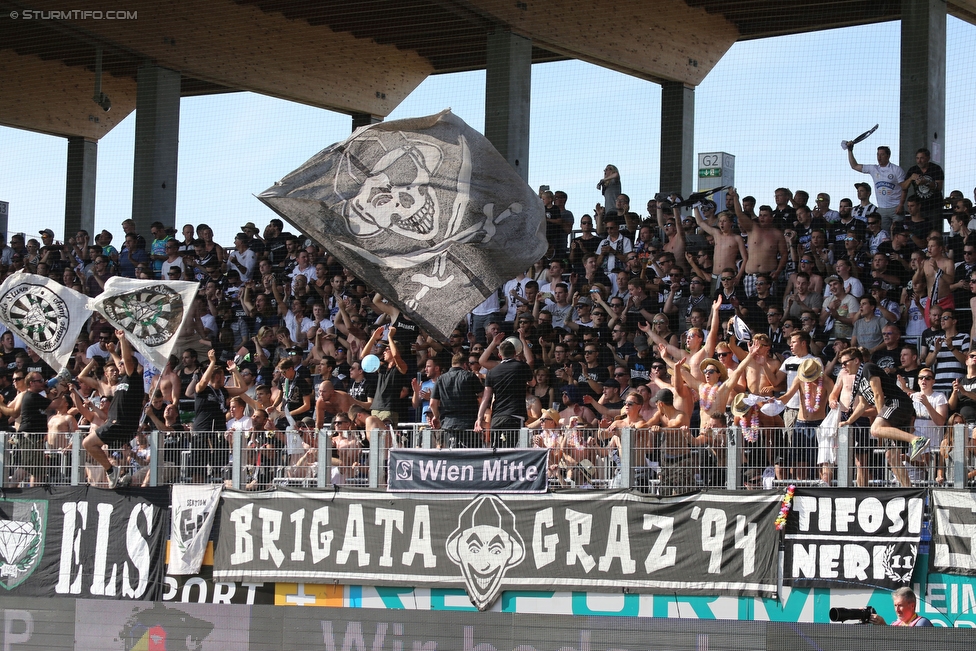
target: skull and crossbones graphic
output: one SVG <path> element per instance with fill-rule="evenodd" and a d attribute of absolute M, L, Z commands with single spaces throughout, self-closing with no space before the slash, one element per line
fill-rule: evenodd
<path fill-rule="evenodd" d="M 494 204 L 486 204 L 480 212 L 485 216 L 466 228 L 462 227 L 470 199 L 471 155 L 465 136 L 457 136 L 460 159 L 456 176 L 447 179 L 443 173 L 445 155 L 442 147 L 435 142 L 419 140 L 397 132 L 398 146 L 388 150 L 371 165 L 366 165 L 347 148 L 335 177 L 336 193 L 340 195 L 351 179 L 359 185 L 356 194 L 342 203 L 341 211 L 351 234 L 364 239 L 383 234 L 401 236 L 417 243 L 417 248 L 401 254 L 381 256 L 368 249 L 365 243 L 337 242 L 378 266 L 393 269 L 406 269 L 430 263 L 429 268 L 412 274 L 410 280 L 420 286 L 414 295 L 406 299 L 407 306 L 414 309 L 430 290 L 444 288 L 456 279 L 448 267 L 448 250 L 453 244 L 468 243 L 483 244 L 492 240 L 498 224 L 511 215 L 521 213 L 522 206 L 516 202 L 496 215 Z M 436 177 L 439 188 L 453 188 L 454 199 L 449 214 L 445 213 L 432 182 Z M 371 145 L 385 145 L 378 137 L 369 139 Z"/>

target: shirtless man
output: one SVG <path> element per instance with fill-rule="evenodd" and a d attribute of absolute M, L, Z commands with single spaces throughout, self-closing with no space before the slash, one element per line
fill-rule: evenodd
<path fill-rule="evenodd" d="M 364 401 L 357 400 L 344 391 L 335 390 L 332 381 L 324 380 L 318 386 L 318 397 L 315 404 L 315 412 L 316 428 L 321 430 L 326 419 L 326 414 L 346 414 L 353 403 L 369 410 L 372 400 Z"/>
<path fill-rule="evenodd" d="M 657 219 L 660 230 L 666 237 L 666 241 L 663 247 L 665 251 L 672 253 L 680 266 L 685 266 L 686 234 L 681 222 L 680 209 L 673 206 L 671 214 L 665 215 L 664 211 L 659 204 L 656 211 Z"/>
<path fill-rule="evenodd" d="M 694 481 L 694 473 L 696 469 L 696 458 L 689 455 L 691 445 L 690 422 L 690 414 L 675 405 L 675 395 L 670 390 L 662 389 L 653 397 L 659 409 L 644 425 L 650 432 L 649 438 L 657 440 L 660 455 L 662 495 L 672 495 L 690 490 Z"/>
<path fill-rule="evenodd" d="M 913 279 L 913 286 L 917 288 L 923 285 L 928 288 L 929 300 L 926 311 L 928 312 L 931 305 L 937 304 L 944 309 L 952 309 L 954 305 L 951 287 L 954 281 L 955 267 L 951 259 L 945 256 L 942 237 L 934 232 L 927 237 L 928 252 L 929 256 L 917 269 Z"/>
<path fill-rule="evenodd" d="M 748 354 L 739 365 L 736 370 L 745 369 L 745 381 L 749 393 L 765 396 L 771 396 L 774 391 L 785 389 L 785 376 L 779 373 L 781 362 L 771 355 L 771 340 L 765 333 L 757 333 L 753 337 Z M 736 348 L 734 352 L 741 356 L 744 351 Z M 759 419 L 765 418 L 764 413 Z"/>
<path fill-rule="evenodd" d="M 733 224 L 732 215 L 724 211 L 718 215 L 718 229 L 704 222 L 700 211 L 696 208 L 694 212 L 696 222 L 702 231 L 712 236 L 714 240 L 713 264 L 712 269 L 722 269 L 729 268 L 738 269 L 735 279 L 735 285 L 740 284 L 749 256 L 742 237 L 732 231 Z M 721 284 L 716 280 L 712 286 L 712 291 L 716 291 Z M 741 267 L 736 267 L 736 261 L 740 258 L 744 261 Z"/>
<path fill-rule="evenodd" d="M 829 396 L 833 388 L 833 380 L 825 375 L 820 360 L 808 359 L 801 363 L 796 378 L 780 399 L 785 404 L 797 393 L 801 394 L 798 418 L 795 424 L 792 443 L 790 447 L 795 479 L 810 479 L 811 469 L 815 466 L 818 454 L 818 436 L 817 429 L 826 416 Z M 832 463 L 824 460 L 821 466 L 821 481 L 829 487 L 832 480 Z"/>
<path fill-rule="evenodd" d="M 47 440 L 48 446 L 51 450 L 68 451 L 72 446 L 70 433 L 78 430 L 77 420 L 67 412 L 72 407 L 71 400 L 71 386 L 67 383 L 60 383 L 57 387 L 53 388 L 47 392 L 47 396 L 50 400 L 50 408 L 55 412 L 48 417 L 48 429 Z"/>
<path fill-rule="evenodd" d="M 758 350 L 758 345 L 754 341 L 748 356 L 730 373 L 722 363 L 713 358 L 708 358 L 701 361 L 699 366 L 705 379 L 702 381 L 693 376 L 684 377 L 682 369 L 688 358 L 681 360 L 674 368 L 674 381 L 678 394 L 685 398 L 690 400 L 691 390 L 698 392 L 701 414 L 724 413 L 741 375 L 749 367 L 753 350 Z"/>
<path fill-rule="evenodd" d="M 668 356 L 673 360 L 683 360 L 689 352 L 690 354 L 687 360 L 690 366 L 691 374 L 701 381 L 706 380 L 699 366 L 704 359 L 712 357 L 719 335 L 720 310 L 722 303 L 721 294 L 713 304 L 711 321 L 707 341 L 702 330 L 695 328 L 689 329 L 686 335 L 686 346 L 683 350 L 673 346 L 653 330 L 650 321 L 639 327 L 647 336 L 648 340 L 652 341 L 660 347 L 662 359 L 667 360 L 670 367 L 674 363 L 668 360 Z"/>
<path fill-rule="evenodd" d="M 770 274 L 775 285 L 788 260 L 788 246 L 783 232 L 773 225 L 774 218 L 772 209 L 768 206 L 759 206 L 758 223 L 743 212 L 736 191 L 733 187 L 728 193 L 733 197 L 736 213 L 741 229 L 748 234 L 748 247 L 750 255 L 743 265 L 745 275 L 744 284 L 746 295 L 750 297 L 756 294 L 756 275 L 760 273 Z"/>

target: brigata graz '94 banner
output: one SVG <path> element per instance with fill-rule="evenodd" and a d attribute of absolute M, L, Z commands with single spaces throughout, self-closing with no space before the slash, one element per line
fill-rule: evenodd
<path fill-rule="evenodd" d="M 19 596 L 73 596 L 87 598 L 133 599 L 158 599 L 161 593 L 161 584 L 163 527 L 167 524 L 168 489 L 143 490 L 136 493 L 81 487 L 43 489 L 6 489 L 0 499 L 0 587 Z"/>
<path fill-rule="evenodd" d="M 800 585 L 872 586 L 893 590 L 910 583 L 915 567 L 922 527 L 925 491 L 913 489 L 893 489 L 868 493 L 861 490 L 826 489 L 797 489 L 786 525 L 784 579 L 787 584 Z"/>
<path fill-rule="evenodd" d="M 570 492 L 557 495 L 429 495 L 422 497 L 374 491 L 315 492 L 282 490 L 266 493 L 224 492 L 221 501 L 220 521 L 214 561 L 214 579 L 235 581 L 350 582 L 370 584 L 465 588 L 474 606 L 486 610 L 505 589 L 550 590 L 571 585 L 573 589 L 655 591 L 774 596 L 776 589 L 777 532 L 774 525 L 782 493 L 756 491 L 690 495 L 671 498 L 650 498 L 627 492 Z"/>

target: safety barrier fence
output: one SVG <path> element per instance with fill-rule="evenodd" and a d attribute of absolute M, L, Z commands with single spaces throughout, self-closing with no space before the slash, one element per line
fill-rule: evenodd
<path fill-rule="evenodd" d="M 504 432 L 434 431 L 414 422 L 383 430 L 289 430 L 282 432 L 148 432 L 143 439 L 107 451 L 114 465 L 121 468 L 121 486 L 153 486 L 177 483 L 223 483 L 228 487 L 257 490 L 278 486 L 325 487 L 332 485 L 386 487 L 386 461 L 391 447 L 434 449 L 462 445 L 466 447 L 544 447 L 549 449 L 549 489 L 580 488 L 635 488 L 655 495 L 668 495 L 701 489 L 757 489 L 785 485 L 855 487 L 942 486 L 963 490 L 976 484 L 976 442 L 972 425 L 954 424 L 934 438 L 929 451 L 909 461 L 907 444 L 874 439 L 865 428 L 847 426 L 829 430 L 733 427 L 695 429 L 634 429 L 512 430 Z M 83 432 L 56 435 L 7 433 L 0 437 L 0 476 L 5 486 L 107 484 L 105 472 L 82 447 Z"/>

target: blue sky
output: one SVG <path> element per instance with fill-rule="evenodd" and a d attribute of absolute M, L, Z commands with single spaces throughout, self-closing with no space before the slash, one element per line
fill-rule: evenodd
<path fill-rule="evenodd" d="M 879 122 L 880 129 L 857 151 L 861 162 L 873 162 L 874 147 L 886 143 L 898 159 L 900 23 L 896 22 L 737 43 L 696 90 L 695 152 L 723 151 L 736 155 L 736 184 L 740 192 L 770 203 L 776 186 L 830 193 L 834 207 L 840 198 L 854 196 L 853 183 L 866 177 L 851 171 L 839 143 Z M 350 117 L 247 92 L 183 99 L 181 113 L 177 224 L 206 222 L 214 228 L 218 242 L 230 243 L 241 224 L 251 220 L 262 226 L 274 215 L 253 197 L 323 148 L 350 134 Z M 569 194 L 568 208 L 579 217 L 602 199 L 595 186 L 608 162 L 620 168 L 624 189 L 638 209 L 659 189 L 660 86 L 577 61 L 533 66 L 529 185 L 548 184 Z M 66 140 L 0 126 L 0 199 L 10 202 L 9 232 L 52 228 L 60 240 L 63 234 Z M 947 141 L 944 161 L 947 189 L 961 189 L 970 199 L 976 180 L 971 154 L 976 150 L 976 27 L 949 17 L 947 43 Z M 99 142 L 95 226 L 121 233 L 120 222 L 130 214 L 135 113 Z M 431 114 L 448 107 L 476 129 L 484 129 L 484 72 L 472 72 L 430 77 L 396 109 L 389 119 Z"/>

